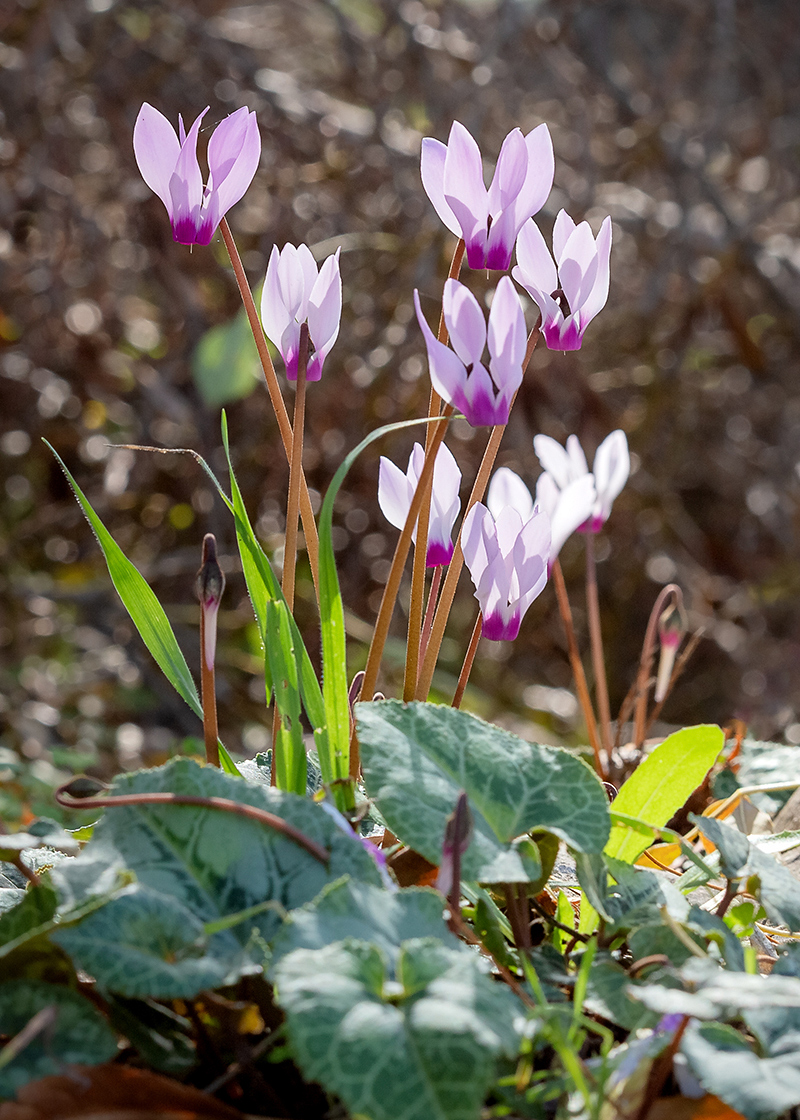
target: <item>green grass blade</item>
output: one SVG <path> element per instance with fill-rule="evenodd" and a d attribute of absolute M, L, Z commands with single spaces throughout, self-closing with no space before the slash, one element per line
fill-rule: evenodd
<path fill-rule="evenodd" d="M 344 612 L 332 541 L 332 516 L 335 499 L 347 473 L 358 456 L 375 441 L 391 433 L 422 424 L 436 422 L 439 417 L 409 420 L 386 425 L 372 432 L 348 454 L 336 472 L 325 496 L 319 518 L 319 584 L 323 669 L 323 697 L 337 778 L 347 779 L 349 774 L 350 713 L 349 709 Z"/>
<path fill-rule="evenodd" d="M 104 554 L 111 579 L 123 603 L 146 646 L 167 678 L 179 694 L 201 720 L 203 713 L 197 690 L 186 661 L 165 613 L 153 591 L 131 561 L 126 557 L 93 509 L 55 449 L 45 440 L 65 474 Z"/>
<path fill-rule="evenodd" d="M 274 684 L 276 704 L 280 718 L 275 748 L 275 775 L 278 788 L 304 796 L 306 791 L 307 765 L 301 718 L 301 700 L 299 686 L 299 657 L 294 644 L 291 628 L 291 616 L 285 601 L 274 599 L 266 603 L 266 636 L 269 667 Z"/>
<path fill-rule="evenodd" d="M 221 770 L 225 773 L 235 777 L 242 777 L 242 776 L 236 765 L 222 743 L 218 740 L 218 745 L 220 764 Z"/>
<path fill-rule="evenodd" d="M 256 618 L 267 655 L 265 659 L 267 670 L 267 689 L 274 684 L 268 651 L 267 612 L 269 602 L 286 604 L 282 591 L 268 558 L 255 537 L 231 462 L 226 418 L 223 411 L 222 422 L 222 436 L 228 462 L 231 490 L 230 500 L 219 490 L 234 517 L 238 545 L 246 582 Z M 324 783 L 331 784 L 337 776 L 330 746 L 323 695 L 299 629 L 287 609 L 287 621 L 295 653 L 298 675 L 298 685 L 303 706 L 312 728 Z M 298 792 L 305 793 L 305 783 Z"/>

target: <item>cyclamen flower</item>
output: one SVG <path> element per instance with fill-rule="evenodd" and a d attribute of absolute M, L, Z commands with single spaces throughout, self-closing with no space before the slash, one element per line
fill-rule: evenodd
<path fill-rule="evenodd" d="M 483 504 L 477 502 L 466 516 L 462 529 L 461 541 L 465 562 L 470 572 L 483 618 L 483 635 L 491 640 L 513 640 L 518 634 L 522 618 L 530 605 L 546 585 L 550 544 L 550 523 L 547 514 L 537 509 L 525 524 L 518 511 L 507 505 L 496 518 Z"/>
<path fill-rule="evenodd" d="M 630 472 L 630 458 L 625 433 L 616 429 L 600 444 L 595 455 L 593 472 L 589 472 L 586 457 L 576 436 L 568 436 L 566 449 L 551 437 L 540 435 L 534 437 L 534 449 L 545 472 L 537 482 L 537 500 L 559 523 L 558 533 L 565 532 L 559 546 L 576 529 L 595 533 L 600 530 L 610 514 L 613 502 L 623 488 Z"/>
<path fill-rule="evenodd" d="M 163 202 L 168 212 L 175 241 L 187 245 L 208 245 L 226 211 L 243 197 L 257 170 L 261 152 L 261 141 L 255 114 L 242 107 L 220 122 L 209 140 L 207 154 L 209 170 L 208 182 L 204 188 L 196 151 L 199 128 L 208 107 L 196 118 L 187 134 L 179 116 L 179 136 L 165 117 L 150 104 L 144 102 L 137 117 L 133 137 L 134 154 L 140 171 L 146 183 Z"/>
<path fill-rule="evenodd" d="M 516 509 L 525 523 L 530 517 L 535 508 L 542 510 L 550 518 L 551 534 L 549 569 L 557 557 L 564 542 L 590 515 L 596 499 L 593 476 L 587 473 L 577 478 L 562 491 L 547 473 L 542 474 L 537 485 L 535 505 L 529 490 L 521 478 L 508 468 L 499 468 L 492 477 L 487 495 L 487 506 L 496 519 L 505 506 L 511 506 Z"/>
<path fill-rule="evenodd" d="M 499 281 L 492 302 L 488 323 L 489 370 L 481 363 L 487 338 L 486 320 L 476 298 L 464 285 L 453 279 L 446 280 L 443 297 L 443 311 L 453 350 L 438 341 L 422 314 L 418 292 L 414 294 L 417 317 L 425 338 L 432 385 L 438 394 L 461 411 L 472 426 L 507 424 L 512 400 L 522 380 L 522 368 L 526 347 L 526 331 L 522 307 L 511 280 L 505 275 Z"/>
<path fill-rule="evenodd" d="M 503 142 L 490 188 L 485 187 L 480 149 L 468 130 L 459 122 L 453 122 L 446 146 L 434 138 L 423 138 L 421 156 L 421 175 L 424 188 L 442 221 L 453 234 L 464 239 L 470 268 L 508 270 L 515 240 L 524 222 L 542 208 L 551 190 L 554 176 L 554 159 L 552 143 L 547 126 L 542 124 L 524 137 L 518 127 L 509 133 Z"/>
<path fill-rule="evenodd" d="M 426 566 L 433 567 L 450 564 L 454 549 L 451 537 L 453 526 L 460 510 L 459 490 L 462 476 L 454 457 L 443 443 L 439 449 L 434 467 L 426 559 Z M 385 456 L 380 459 L 378 498 L 380 507 L 389 522 L 399 529 L 403 528 L 424 465 L 425 453 L 420 443 L 415 443 L 409 459 L 408 468 L 405 474 Z M 411 538 L 416 544 L 417 530 L 416 525 Z"/>
<path fill-rule="evenodd" d="M 609 266 L 612 234 L 611 219 L 605 217 L 596 241 L 586 221 L 577 224 L 561 209 L 556 219 L 553 232 L 553 246 L 557 268 L 546 246 L 543 236 L 533 221 L 526 222 L 521 229 L 516 246 L 518 265 L 511 271 L 514 278 L 526 289 L 541 311 L 542 329 L 548 348 L 563 351 L 580 349 L 585 329 L 606 303 L 609 289 Z"/>
<path fill-rule="evenodd" d="M 273 246 L 267 269 L 261 300 L 261 317 L 265 333 L 281 353 L 289 380 L 297 381 L 299 347 L 302 323 L 308 322 L 309 348 L 306 375 L 307 381 L 318 381 L 326 358 L 338 336 L 342 307 L 342 287 L 339 266 L 339 249 L 325 260 L 319 271 L 310 249 L 304 243 L 297 247 L 287 243 L 280 252 Z"/>

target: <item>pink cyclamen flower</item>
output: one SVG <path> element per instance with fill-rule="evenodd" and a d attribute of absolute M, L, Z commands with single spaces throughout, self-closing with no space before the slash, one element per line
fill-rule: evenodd
<path fill-rule="evenodd" d="M 550 522 L 546 513 L 537 509 L 526 523 L 512 505 L 504 507 L 496 518 L 482 503 L 476 503 L 466 516 L 462 529 L 461 541 L 465 562 L 470 571 L 483 618 L 483 635 L 491 640 L 513 640 L 518 634 L 522 618 L 530 605 L 544 588 L 547 578 L 550 543 Z"/>
<path fill-rule="evenodd" d="M 339 249 L 325 260 L 319 271 L 310 249 L 304 243 L 297 247 L 287 243 L 280 252 L 273 246 L 267 269 L 261 300 L 261 317 L 265 333 L 281 353 L 289 380 L 296 381 L 301 327 L 304 322 L 308 322 L 309 348 L 306 376 L 308 381 L 318 381 L 326 358 L 338 336 L 342 307 L 342 286 L 339 265 Z"/>
<path fill-rule="evenodd" d="M 563 528 L 564 536 L 558 546 L 576 529 L 597 533 L 610 515 L 613 502 L 623 488 L 630 472 L 630 458 L 625 433 L 616 429 L 598 446 L 593 466 L 593 472 L 589 472 L 586 457 L 576 436 L 568 436 L 566 448 L 550 437 L 542 435 L 534 436 L 534 449 L 545 472 L 537 482 L 537 499 L 544 508 L 550 510 L 554 521 L 559 520 L 559 537 Z"/>
<path fill-rule="evenodd" d="M 454 121 L 446 145 L 433 138 L 423 138 L 421 154 L 421 175 L 424 188 L 442 221 L 451 232 L 465 240 L 468 264 L 472 269 L 509 269 L 515 239 L 524 222 L 542 208 L 551 190 L 554 176 L 554 159 L 552 143 L 547 126 L 542 124 L 525 136 L 516 128 L 506 136 L 499 155 L 490 188 L 485 187 L 481 154 L 476 141 L 462 124 Z"/>
<path fill-rule="evenodd" d="M 208 107 L 197 117 L 187 134 L 179 116 L 179 136 L 167 119 L 151 105 L 144 102 L 137 117 L 133 137 L 134 156 L 144 180 L 165 205 L 171 222 L 174 240 L 182 244 L 209 244 L 223 216 L 246 192 L 258 167 L 261 151 L 261 141 L 255 114 L 242 107 L 219 123 L 209 141 L 207 155 L 209 170 L 208 182 L 204 188 L 197 156 L 197 142 L 200 125 Z"/>
<path fill-rule="evenodd" d="M 610 217 L 605 218 L 595 241 L 588 223 L 584 221 L 577 225 L 562 209 L 556 219 L 553 232 L 553 244 L 556 266 L 547 248 L 541 232 L 532 220 L 523 225 L 516 243 L 517 265 L 511 274 L 526 289 L 541 311 L 542 329 L 548 348 L 556 350 L 580 350 L 585 329 L 606 303 L 609 287 L 609 268 L 612 233 Z"/>
<path fill-rule="evenodd" d="M 454 457 L 443 443 L 439 448 L 434 468 L 426 559 L 426 566 L 433 567 L 450 564 L 454 549 L 451 537 L 453 526 L 460 510 L 459 490 L 462 476 Z M 385 456 L 380 459 L 378 498 L 380 507 L 389 522 L 399 529 L 403 529 L 424 464 L 425 452 L 420 443 L 415 443 L 410 456 L 406 474 Z M 417 530 L 415 525 L 412 540 L 416 543 Z"/>
<path fill-rule="evenodd" d="M 522 380 L 522 367 L 527 341 L 524 317 L 519 298 L 509 277 L 503 276 L 497 285 L 489 314 L 488 333 L 485 318 L 476 298 L 464 285 L 453 279 L 446 280 L 443 297 L 443 311 L 453 350 L 437 340 L 422 313 L 418 293 L 414 294 L 417 317 L 425 338 L 432 385 L 438 394 L 461 411 L 472 426 L 507 424 L 512 400 Z M 482 362 L 487 337 L 490 359 L 488 372 Z"/>

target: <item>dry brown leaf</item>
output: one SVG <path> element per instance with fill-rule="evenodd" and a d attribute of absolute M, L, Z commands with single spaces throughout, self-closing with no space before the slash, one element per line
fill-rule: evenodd
<path fill-rule="evenodd" d="M 144 1120 L 243 1120 L 243 1114 L 196 1089 L 155 1073 L 119 1065 L 72 1066 L 67 1074 L 50 1076 L 28 1084 L 19 1091 L 17 1101 L 0 1104 L 0 1120 Z"/>
<path fill-rule="evenodd" d="M 694 1100 L 683 1097 L 662 1098 L 654 1102 L 647 1114 L 647 1120 L 744 1120 L 741 1114 L 732 1109 L 714 1095 L 706 1094 L 703 1098 Z"/>

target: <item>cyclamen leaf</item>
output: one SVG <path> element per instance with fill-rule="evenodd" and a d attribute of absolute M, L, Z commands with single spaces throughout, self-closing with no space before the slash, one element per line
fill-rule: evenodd
<path fill-rule="evenodd" d="M 191 998 L 201 991 L 221 985 L 230 969 L 232 962 L 207 951 L 201 922 L 175 899 L 137 884 L 82 921 L 68 928 L 54 932 L 50 937 L 72 957 L 74 962 L 110 991 L 129 997 L 168 999 Z"/>
<path fill-rule="evenodd" d="M 58 869 L 58 882 L 63 882 L 69 895 L 71 881 L 84 882 L 83 865 L 94 862 L 94 852 L 99 849 L 104 862 L 115 851 L 141 884 L 176 900 L 205 924 L 272 900 L 280 904 L 213 936 L 209 943 L 209 952 L 228 959 L 250 944 L 253 931 L 264 941 L 271 941 L 281 924 L 279 909 L 290 910 L 313 899 L 326 884 L 346 874 L 375 884 L 381 881 L 374 861 L 355 836 L 342 831 L 322 809 L 305 798 L 230 777 L 211 767 L 202 767 L 189 758 L 175 758 L 163 766 L 117 777 L 111 791 L 112 795 L 161 792 L 224 798 L 262 808 L 284 819 L 331 853 L 326 867 L 294 841 L 261 823 L 217 809 L 173 804 L 122 806 L 107 809 L 91 840 L 80 856 Z"/>
<path fill-rule="evenodd" d="M 27 1083 L 61 1071 L 64 1065 L 82 1064 L 93 1065 L 110 1060 L 117 1051 L 116 1038 L 100 1014 L 87 998 L 65 987 L 29 979 L 5 981 L 0 987 L 0 1022 L 3 1035 L 13 1036 L 22 1030 L 38 1012 L 52 1006 L 56 1013 L 52 1025 L 35 1036 L 21 1052 L 0 1068 L 0 1100 L 9 1100 Z"/>
<path fill-rule="evenodd" d="M 448 707 L 391 700 L 356 704 L 356 716 L 366 787 L 393 833 L 433 863 L 439 863 L 446 822 L 461 790 L 466 790 L 474 823 L 473 838 L 462 858 L 462 878 L 486 882 L 534 881 L 541 872 L 514 841 L 535 828 L 551 832 L 580 852 L 599 852 L 607 839 L 609 828 L 608 803 L 604 789 L 589 767 L 566 750 L 529 743 L 470 714 Z"/>
<path fill-rule="evenodd" d="M 773 1056 L 759 1057 L 738 1031 L 726 1024 L 710 1022 L 690 1026 L 683 1037 L 681 1048 L 701 1085 L 749 1120 L 770 1120 L 786 1110 L 800 1104 L 800 1045 L 795 1045 Z"/>
<path fill-rule="evenodd" d="M 379 1120 L 478 1120 L 483 1100 L 495 1076 L 496 1059 L 502 1054 L 512 1058 L 519 1046 L 516 1024 L 519 1008 L 509 990 L 491 981 L 480 959 L 460 949 L 450 949 L 433 939 L 415 939 L 402 943 L 394 968 L 377 945 L 351 939 L 316 950 L 296 949 L 279 961 L 273 972 L 277 998 L 285 1012 L 292 1053 L 305 1075 L 341 1097 L 351 1114 Z"/>

